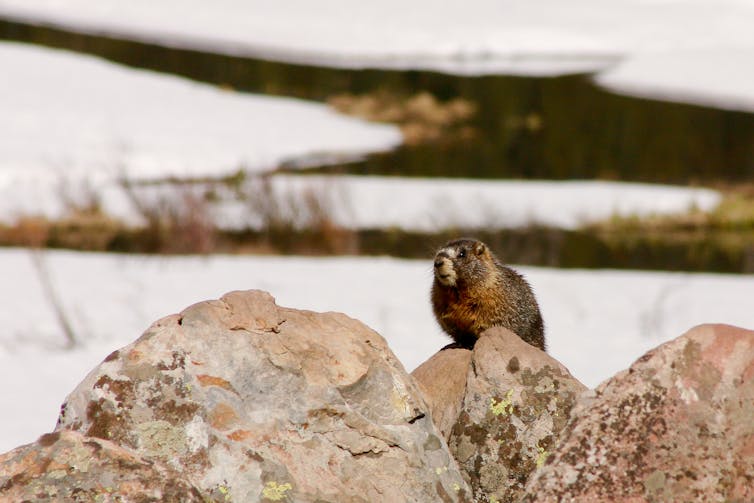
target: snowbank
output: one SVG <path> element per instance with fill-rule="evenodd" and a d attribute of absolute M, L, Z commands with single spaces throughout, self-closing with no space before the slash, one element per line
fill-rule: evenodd
<path fill-rule="evenodd" d="M 0 314 L 0 379 L 6 387 L 0 398 L 0 452 L 29 441 L 53 427 L 59 405 L 85 374 L 111 351 L 135 339 L 152 321 L 202 300 L 216 298 L 230 290 L 258 288 L 271 292 L 280 305 L 322 311 L 337 310 L 363 321 L 382 334 L 409 371 L 448 342 L 433 319 L 428 298 L 431 275 L 431 262 L 376 258 L 184 257 L 177 258 L 53 252 L 43 255 L 52 280 L 83 346 L 70 352 L 59 349 L 65 341 L 43 292 L 28 250 L 0 249 L 0 302 L 4 307 Z M 754 298 L 754 279 L 749 276 L 698 274 L 565 270 L 520 267 L 533 286 L 546 320 L 549 351 L 585 383 L 591 387 L 625 367 L 644 352 L 702 322 L 722 322 L 753 328 L 754 324 L 750 298 Z"/>
<path fill-rule="evenodd" d="M 269 170 L 288 160 L 319 156 L 339 159 L 353 159 L 370 152 L 388 150 L 400 144 L 402 139 L 398 128 L 343 116 L 322 105 L 300 100 L 267 97 L 239 93 L 162 74 L 125 68 L 93 57 L 26 45 L 2 43 L 0 47 L 0 66 L 4 70 L 0 85 L 0 183 L 6 187 L 28 180 L 35 184 L 42 178 L 88 179 L 93 185 L 120 176 L 134 178 L 191 177 L 228 175 L 242 168 L 250 171 Z"/>
<path fill-rule="evenodd" d="M 711 46 L 725 44 L 752 43 L 749 29 L 754 13 L 754 4 L 745 0 L 699 1 L 577 0 L 566 3 L 555 0 L 473 0 L 466 2 L 447 2 L 386 0 L 378 3 L 357 3 L 341 0 L 267 2 L 260 0 L 221 0 L 210 3 L 198 0 L 163 0 L 157 4 L 146 0 L 119 1 L 109 0 L 0 0 L 0 15 L 98 33 L 106 33 L 173 46 L 331 66 L 364 67 L 428 68 L 457 73 L 507 73 L 512 71 L 553 73 L 598 68 L 636 51 Z M 706 33 L 706 37 L 692 37 L 689 33 Z"/>
<path fill-rule="evenodd" d="M 260 58 L 338 67 L 418 68 L 458 74 L 512 74 L 545 75 L 603 70 L 619 64 L 606 85 L 628 93 L 714 104 L 728 96 L 730 77 L 741 82 L 745 110 L 751 110 L 754 94 L 750 61 L 754 45 L 751 28 L 754 23 L 753 0 L 574 0 L 566 3 L 558 0 L 477 0 L 449 2 L 386 0 L 378 3 L 352 2 L 345 0 L 291 0 L 271 2 L 260 0 L 162 0 L 158 3 L 147 0 L 0 0 L 0 16 L 59 26 L 91 33 L 103 33 L 165 45 Z"/>
<path fill-rule="evenodd" d="M 600 74 L 595 78 L 598 84 L 614 92 L 623 94 L 677 102 L 693 103 L 723 109 L 754 112 L 754 44 L 750 47 L 676 51 L 636 55 L 614 68 Z"/>
<path fill-rule="evenodd" d="M 273 189 L 283 199 L 302 199 L 306 192 L 320 195 L 335 222 L 347 228 L 362 229 L 395 227 L 413 231 L 434 232 L 453 228 L 490 229 L 515 228 L 535 224 L 571 229 L 617 215 L 623 216 L 683 213 L 694 207 L 709 212 L 720 202 L 720 195 L 714 190 L 650 184 L 596 181 L 563 181 L 432 179 L 362 176 L 317 177 L 313 176 L 301 177 L 274 177 Z M 243 227 L 243 217 L 235 218 L 230 210 L 217 220 L 222 224 Z"/>
<path fill-rule="evenodd" d="M 269 185 L 260 185 L 253 179 L 244 186 L 245 199 L 239 201 L 236 190 L 223 186 L 212 186 L 213 200 L 207 203 L 208 215 L 218 228 L 226 230 L 260 229 L 265 222 L 255 206 L 260 200 L 273 201 L 280 218 L 288 218 L 297 227 L 304 228 L 310 223 L 308 202 L 314 202 L 324 213 L 332 222 L 352 230 L 400 228 L 407 231 L 434 232 L 457 228 L 494 230 L 540 225 L 571 229 L 616 216 L 642 216 L 685 213 L 693 208 L 705 211 L 713 210 L 721 200 L 720 193 L 709 189 L 650 184 L 599 181 L 560 181 L 431 179 L 367 176 L 300 176 L 278 175 L 269 178 Z M 62 219 L 71 208 L 71 203 L 85 208 L 88 199 L 96 199 L 105 213 L 133 226 L 143 225 L 143 219 L 122 187 L 115 180 L 92 187 L 89 182 L 66 183 L 52 172 L 32 181 L 20 182 L 11 178 L 0 184 L 0 221 L 12 223 L 20 215 L 44 215 L 52 219 Z M 158 202 L 173 201 L 172 205 L 180 211 L 188 188 L 184 186 L 162 185 L 137 189 L 140 198 L 156 208 L 162 207 Z M 200 185 L 194 188 L 197 200 L 205 200 L 199 194 L 208 187 Z"/>

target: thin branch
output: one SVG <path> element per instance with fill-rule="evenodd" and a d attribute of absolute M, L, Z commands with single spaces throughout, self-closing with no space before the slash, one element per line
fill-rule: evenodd
<path fill-rule="evenodd" d="M 30 248 L 30 252 L 33 264 L 39 278 L 44 293 L 48 302 L 54 310 L 57 320 L 65 335 L 67 340 L 66 349 L 74 348 L 77 344 L 75 333 L 62 305 L 56 293 L 42 250 L 38 248 Z"/>

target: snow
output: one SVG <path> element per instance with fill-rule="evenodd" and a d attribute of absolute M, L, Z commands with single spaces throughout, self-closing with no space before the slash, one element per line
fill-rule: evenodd
<path fill-rule="evenodd" d="M 53 428 L 60 404 L 86 374 L 112 351 L 131 342 L 154 321 L 202 300 L 217 298 L 231 290 L 259 288 L 270 292 L 282 306 L 319 311 L 339 311 L 361 320 L 382 334 L 409 372 L 449 341 L 434 321 L 428 298 L 431 275 L 430 260 L 403 260 L 388 258 L 325 258 L 230 256 L 186 257 L 133 256 L 47 251 L 42 255 L 52 281 L 81 342 L 76 350 L 62 350 L 64 339 L 42 290 L 28 250 L 4 249 L 0 251 L 0 304 L 4 305 L 0 315 L 0 381 L 5 384 L 0 399 L 0 452 L 30 441 Z M 593 386 L 624 368 L 649 349 L 703 322 L 722 322 L 750 328 L 754 327 L 750 298 L 754 298 L 754 277 L 740 275 L 572 270 L 520 267 L 536 292 L 546 322 L 549 351 L 587 385 Z"/>
<path fill-rule="evenodd" d="M 601 86 L 618 93 L 677 102 L 693 103 L 723 109 L 754 112 L 754 47 L 736 48 L 663 52 L 637 55 L 620 65 L 597 76 L 596 81 Z"/>
<path fill-rule="evenodd" d="M 321 105 L 303 101 L 242 94 L 170 76 L 122 67 L 88 56 L 18 44 L 0 43 L 0 65 L 5 71 L 0 83 L 0 212 L 0 222 L 12 223 L 22 216 L 41 215 L 61 219 L 74 206 L 86 206 L 89 200 L 98 200 L 106 213 L 137 226 L 142 220 L 118 181 L 122 178 L 149 180 L 177 177 L 219 178 L 242 168 L 249 172 L 266 171 L 289 159 L 326 161 L 352 159 L 368 152 L 390 149 L 401 142 L 399 129 L 341 116 Z M 538 224 L 569 228 L 616 215 L 642 215 L 685 212 L 692 207 L 709 210 L 719 203 L 720 195 L 710 190 L 652 185 L 602 182 L 490 181 L 364 177 L 310 177 L 278 176 L 271 178 L 273 193 L 282 200 L 302 200 L 307 192 L 323 197 L 334 222 L 352 229 L 401 227 L 407 230 L 434 231 L 456 227 L 496 229 Z M 213 209 L 218 226 L 230 229 L 252 227 L 247 207 L 230 194 Z M 179 198 L 183 195 L 173 186 L 173 197 Z"/>
<path fill-rule="evenodd" d="M 0 0 L 0 14 L 178 46 L 340 66 L 427 68 L 456 73 L 552 73 L 606 69 L 598 82 L 619 91 L 747 109 L 754 93 L 751 83 L 754 5 L 751 0 L 578 0 L 566 3 L 553 0 L 476 0 L 440 3 L 424 0 L 379 2 L 220 0 L 211 3 L 192 0 L 131 0 Z M 244 94 L 154 73 L 124 68 L 91 57 L 16 44 L 0 43 L 0 222 L 31 214 L 63 215 L 65 200 L 100 196 L 107 212 L 128 219 L 136 218 L 115 178 L 218 177 L 243 168 L 255 173 L 285 162 L 332 158 L 346 160 L 397 146 L 401 140 L 397 128 L 344 117 L 316 103 Z M 432 318 L 428 297 L 430 262 L 384 258 L 156 257 L 42 251 L 57 292 L 81 342 L 68 351 L 28 250 L 0 249 L 0 379 L 5 388 L 0 397 L 0 452 L 30 441 L 52 428 L 63 399 L 108 353 L 134 340 L 152 321 L 202 300 L 216 298 L 230 290 L 256 288 L 271 291 L 280 305 L 322 311 L 343 311 L 381 332 L 409 371 L 448 342 Z M 754 278 L 730 275 L 568 270 L 522 267 L 538 296 L 547 325 L 550 352 L 590 387 L 623 369 L 644 352 L 702 322 L 723 322 L 753 328 Z M 507 227 L 536 223 L 570 228 L 615 214 L 675 213 L 695 206 L 709 211 L 720 199 L 710 190 L 622 183 L 433 180 L 368 177 L 276 177 L 272 178 L 272 192 L 301 194 L 307 184 L 325 192 L 337 222 L 355 228 L 398 226 L 415 230 L 434 230 L 448 226 Z M 231 227 L 249 223 L 243 209 L 226 202 L 214 209 L 221 224 Z"/>
<path fill-rule="evenodd" d="M 648 1 L 644 0 L 575 0 L 565 4 L 558 0 L 478 0 L 450 2 L 387 0 L 377 3 L 356 3 L 345 0 L 289 0 L 269 3 L 262 0 L 221 0 L 210 3 L 196 0 L 127 1 L 109 0 L 1 0 L 0 15 L 71 27 L 84 31 L 113 34 L 169 45 L 294 61 L 313 62 L 330 66 L 376 66 L 426 68 L 477 73 L 498 73 L 501 67 L 550 61 L 557 66 L 581 61 L 609 61 L 637 50 L 707 46 L 720 42 L 751 43 L 748 21 L 752 19 L 752 2 L 711 0 Z M 706 36 L 688 36 L 692 33 L 708 34 L 711 25 L 715 32 Z"/>
<path fill-rule="evenodd" d="M 454 228 L 477 229 L 497 229 L 523 227 L 535 224 L 571 229 L 614 216 L 643 216 L 682 213 L 694 208 L 706 211 L 712 210 L 720 202 L 720 194 L 714 190 L 649 184 L 595 181 L 562 181 L 433 179 L 365 176 L 278 176 L 271 179 L 272 192 L 281 201 L 300 201 L 310 194 L 316 195 L 329 213 L 333 222 L 350 229 L 399 228 L 412 231 L 435 232 Z M 249 225 L 249 217 L 244 205 L 237 202 L 225 205 L 215 218 L 220 227 L 236 229 Z"/>
<path fill-rule="evenodd" d="M 219 186 L 211 188 L 216 200 L 206 203 L 208 215 L 218 228 L 226 230 L 259 229 L 265 223 L 252 203 L 261 200 L 274 200 L 280 217 L 288 217 L 295 226 L 303 228 L 319 216 L 325 216 L 341 227 L 354 230 L 399 228 L 407 231 L 436 232 L 451 229 L 505 229 L 539 225 L 570 229 L 617 216 L 622 217 L 681 214 L 693 209 L 712 211 L 722 199 L 718 192 L 710 189 L 651 184 L 598 181 L 580 181 L 482 180 L 364 176 L 299 176 L 277 175 L 269 178 L 269 186 L 262 188 L 253 179 L 241 189 L 249 196 L 239 201 L 235 189 Z M 133 226 L 143 225 L 143 219 L 121 186 L 115 181 L 93 188 L 85 182 L 61 185 L 61 180 L 53 176 L 39 177 L 32 182 L 20 183 L 16 179 L 0 185 L 0 221 L 12 223 L 21 215 L 43 215 L 54 220 L 64 217 L 73 204 L 85 208 L 87 198 L 95 197 L 108 215 Z M 179 210 L 187 190 L 185 186 L 164 185 L 133 189 L 141 198 L 159 208 L 157 201 L 171 201 Z M 306 202 L 316 200 L 324 215 L 310 215 Z M 194 191 L 208 190 L 204 184 Z"/>
<path fill-rule="evenodd" d="M 754 100 L 753 50 L 754 0 L 743 0 L 475 0 L 460 2 L 436 2 L 429 0 L 386 0 L 379 2 L 354 2 L 346 0 L 283 0 L 273 3 L 262 0 L 163 0 L 154 3 L 148 0 L 0 0 L 0 16 L 94 33 L 102 33 L 165 45 L 275 60 L 341 67 L 417 68 L 460 74 L 515 74 L 542 75 L 611 70 L 606 86 L 630 93 L 716 105 L 720 100 L 751 111 Z M 728 98 L 731 80 L 737 82 L 733 99 Z"/>
<path fill-rule="evenodd" d="M 85 178 L 94 184 L 120 176 L 132 178 L 154 178 L 228 175 L 242 168 L 251 171 L 270 170 L 287 160 L 326 154 L 333 158 L 354 159 L 370 152 L 389 150 L 402 142 L 402 136 L 395 126 L 370 123 L 338 114 L 324 105 L 298 100 L 243 94 L 162 74 L 125 68 L 93 57 L 26 45 L 2 43 L 0 47 L 0 66 L 3 70 L 0 89 L 0 186 L 35 183 L 41 178 Z"/>
<path fill-rule="evenodd" d="M 74 206 L 85 206 L 88 199 L 98 199 L 107 214 L 137 226 L 142 220 L 118 179 L 219 178 L 243 168 L 249 172 L 268 170 L 289 159 L 352 159 L 368 152 L 390 149 L 402 141 L 397 128 L 344 117 L 320 105 L 298 100 L 241 94 L 160 74 L 122 67 L 92 57 L 25 45 L 0 43 L 0 66 L 6 70 L 0 82 L 0 182 L 0 222 L 12 223 L 21 216 L 38 215 L 61 219 Z M 612 216 L 683 212 L 692 207 L 709 210 L 719 203 L 720 195 L 710 190 L 652 185 L 602 182 L 490 181 L 364 177 L 309 177 L 277 176 L 272 179 L 273 192 L 282 200 L 302 200 L 307 190 L 325 198 L 334 222 L 353 229 L 399 227 L 409 230 L 433 231 L 456 227 L 479 228 L 511 228 L 535 223 L 570 228 Z M 250 226 L 247 207 L 228 194 L 215 210 L 218 225 L 231 230 Z M 180 190 L 173 189 L 173 197 L 181 198 Z"/>

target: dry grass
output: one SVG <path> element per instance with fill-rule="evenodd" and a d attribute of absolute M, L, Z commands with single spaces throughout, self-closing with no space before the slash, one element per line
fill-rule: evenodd
<path fill-rule="evenodd" d="M 336 198 L 342 196 L 332 184 L 294 184 L 290 187 L 275 183 L 271 176 L 244 176 L 212 181 L 206 180 L 187 182 L 170 181 L 143 183 L 121 182 L 122 188 L 140 218 L 141 225 L 128 225 L 103 213 L 97 197 L 86 197 L 93 204 L 83 204 L 71 198 L 63 199 L 66 209 L 63 218 L 51 220 L 44 217 L 28 216 L 20 218 L 10 225 L 0 225 L 0 245 L 41 248 L 63 248 L 92 251 L 117 251 L 172 254 L 204 254 L 220 252 L 259 251 L 275 253 L 330 254 L 355 254 L 359 252 L 358 233 L 340 226 L 332 216 Z M 246 228 L 239 231 L 228 231 L 218 228 L 219 209 L 234 199 L 240 206 L 242 223 Z"/>
<path fill-rule="evenodd" d="M 706 212 L 694 207 L 690 208 L 687 212 L 673 215 L 654 215 L 645 217 L 631 216 L 623 217 L 615 216 L 605 221 L 589 226 L 594 230 L 602 232 L 633 232 L 640 231 L 652 233 L 675 232 L 707 232 L 715 230 L 729 230 L 754 231 L 754 190 L 737 190 L 729 189 L 723 191 L 723 197 L 719 205 L 711 211 Z"/>
<path fill-rule="evenodd" d="M 193 190 L 193 187 L 183 184 L 173 185 L 172 190 L 146 194 L 138 190 L 136 186 L 126 181 L 122 181 L 121 185 L 145 223 L 144 227 L 134 236 L 143 241 L 142 246 L 151 252 L 174 254 L 206 254 L 216 251 L 218 232 L 211 214 L 210 202 L 205 192 Z"/>
<path fill-rule="evenodd" d="M 449 137 L 467 139 L 475 135 L 474 129 L 467 124 L 476 115 L 476 105 L 472 102 L 459 97 L 442 103 L 430 93 L 423 91 L 409 96 L 403 96 L 382 92 L 361 95 L 343 94 L 332 96 L 327 101 L 329 105 L 339 112 L 372 121 L 393 123 L 399 125 L 402 131 L 405 143 L 411 145 L 439 141 Z"/>
<path fill-rule="evenodd" d="M 651 256 L 661 250 L 667 250 L 666 262 L 673 261 L 671 257 L 685 255 L 684 261 L 696 264 L 698 270 L 720 270 L 732 272 L 754 272 L 754 191 L 747 187 L 741 188 L 723 188 L 723 198 L 718 207 L 708 212 L 695 208 L 681 214 L 644 217 L 615 217 L 603 222 L 589 226 L 585 230 L 591 233 L 613 249 L 622 249 L 624 254 Z"/>
<path fill-rule="evenodd" d="M 323 255 L 387 254 L 416 258 L 430 256 L 434 245 L 468 231 L 463 229 L 432 234 L 412 233 L 395 229 L 359 231 L 343 227 L 334 217 L 336 206 L 340 215 L 344 203 L 336 185 L 305 183 L 306 177 L 298 177 L 293 184 L 279 183 L 271 176 L 248 177 L 239 175 L 227 180 L 186 183 L 171 182 L 127 187 L 144 221 L 139 227 L 129 226 L 102 213 L 98 205 L 73 205 L 62 219 L 52 221 L 42 217 L 27 216 L 10 225 L 0 226 L 0 244 L 41 249 L 47 248 L 150 253 L 257 253 Z M 750 186 L 725 190 L 720 206 L 709 212 L 693 208 L 681 215 L 613 218 L 577 231 L 533 227 L 503 231 L 472 231 L 500 249 L 508 261 L 557 267 L 612 267 L 754 272 L 754 190 Z M 238 200 L 242 228 L 238 230 L 217 229 L 218 208 L 230 199 Z"/>
<path fill-rule="evenodd" d="M 261 239 L 261 245 L 273 250 L 285 253 L 357 254 L 359 250 L 357 233 L 338 224 L 333 217 L 335 199 L 340 196 L 332 185 L 308 185 L 299 190 L 280 188 L 275 185 L 271 175 L 261 175 L 249 179 L 239 187 L 239 197 L 245 202 L 250 229 L 256 231 Z"/>

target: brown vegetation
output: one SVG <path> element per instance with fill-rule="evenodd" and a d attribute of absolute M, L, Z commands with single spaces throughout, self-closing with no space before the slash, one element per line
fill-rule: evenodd
<path fill-rule="evenodd" d="M 139 218 L 140 224 L 130 224 L 107 215 L 98 204 L 83 206 L 61 195 L 67 210 L 61 219 L 50 219 L 43 216 L 24 216 L 9 224 L 0 224 L 0 246 L 22 246 L 36 249 L 59 248 L 80 250 L 177 254 L 204 254 L 222 252 L 290 253 L 309 254 L 357 254 L 359 250 L 358 233 L 338 224 L 332 216 L 334 198 L 339 196 L 332 185 L 315 186 L 310 184 L 276 190 L 270 176 L 248 177 L 240 174 L 226 180 L 181 182 L 173 181 L 142 183 L 122 182 L 122 186 Z M 242 203 L 242 228 L 224 229 L 218 213 L 219 205 L 233 198 Z"/>
<path fill-rule="evenodd" d="M 431 93 L 423 91 L 409 96 L 396 95 L 386 92 L 379 92 L 361 95 L 343 94 L 332 96 L 327 100 L 328 104 L 339 112 L 372 121 L 394 123 L 400 126 L 406 144 L 413 145 L 443 140 L 451 137 L 465 139 L 473 137 L 475 133 L 473 128 L 467 124 L 476 115 L 476 104 L 460 97 L 442 103 Z"/>
<path fill-rule="evenodd" d="M 0 224 L 0 246 L 15 246 L 140 253 L 267 253 L 313 255 L 387 255 L 427 259 L 440 244 L 459 235 L 472 235 L 486 242 L 509 263 L 541 265 L 556 267 L 595 267 L 732 272 L 754 272 L 754 186 L 722 187 L 723 202 L 709 213 L 693 208 L 684 214 L 641 217 L 615 217 L 574 231 L 535 225 L 513 229 L 475 229 L 451 228 L 435 233 L 405 231 L 401 229 L 353 229 L 345 227 L 335 219 L 334 208 L 343 206 L 337 184 L 303 182 L 304 176 L 289 184 L 273 184 L 271 176 L 250 177 L 240 173 L 223 180 L 171 181 L 127 186 L 142 221 L 139 225 L 127 224 L 104 213 L 98 204 L 73 204 L 62 219 L 52 220 L 39 216 L 25 216 L 10 224 Z M 218 210 L 228 200 L 241 201 L 240 224 L 224 226 Z"/>

